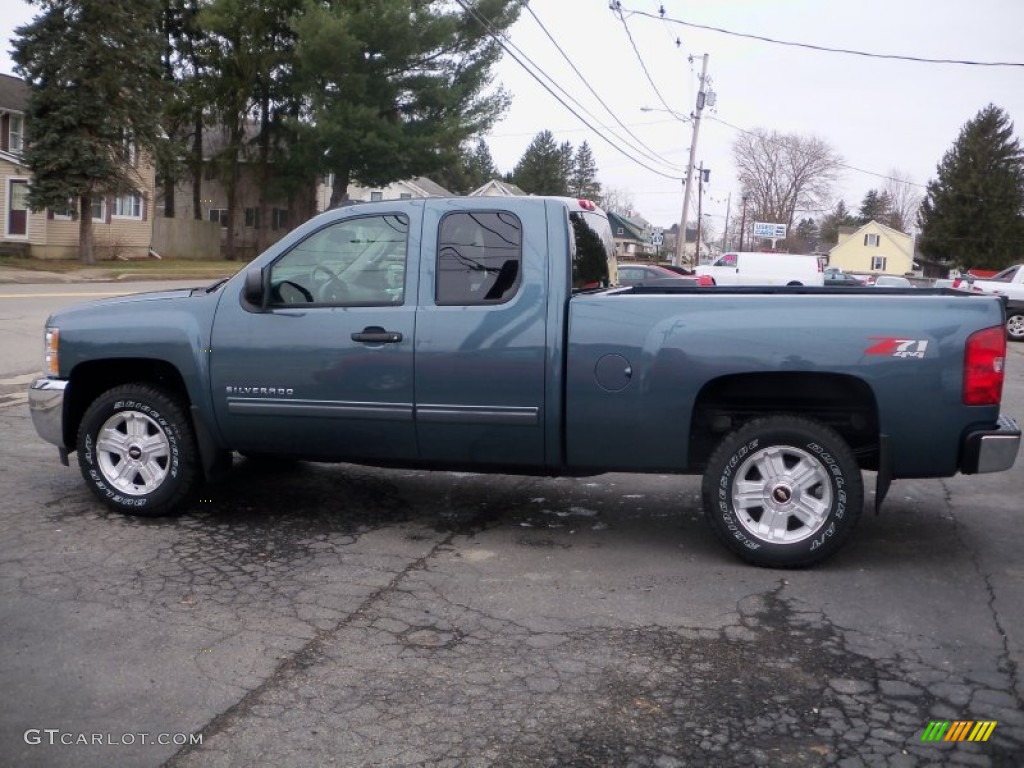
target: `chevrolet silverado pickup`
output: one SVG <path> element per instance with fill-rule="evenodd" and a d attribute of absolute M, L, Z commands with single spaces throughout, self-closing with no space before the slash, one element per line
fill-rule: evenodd
<path fill-rule="evenodd" d="M 799 568 L 825 559 L 847 540 L 864 506 L 862 470 L 876 471 L 876 508 L 893 480 L 1006 470 L 1015 462 L 1021 431 L 1000 409 L 1006 348 L 1002 300 L 963 292 L 809 287 L 608 286 L 614 243 L 605 215 L 586 200 L 526 198 L 439 198 L 370 203 L 329 211 L 300 226 L 231 278 L 208 287 L 113 298 L 57 312 L 46 323 L 44 376 L 29 387 L 30 408 L 38 434 L 57 446 L 64 465 L 73 451 L 87 487 L 110 507 L 134 515 L 159 516 L 185 507 L 203 482 L 230 468 L 233 453 L 400 467 L 579 476 L 609 472 L 701 474 L 705 517 L 724 545 L 750 564 Z"/>

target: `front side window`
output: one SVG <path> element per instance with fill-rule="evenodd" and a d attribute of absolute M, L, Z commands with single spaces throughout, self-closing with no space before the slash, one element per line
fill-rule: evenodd
<path fill-rule="evenodd" d="M 522 224 L 516 216 L 507 212 L 459 212 L 447 214 L 442 220 L 439 228 L 435 298 L 438 305 L 476 305 L 499 304 L 509 301 L 516 293 L 521 280 L 522 242 Z"/>
<path fill-rule="evenodd" d="M 736 254 L 725 254 L 715 262 L 713 266 L 720 267 L 736 267 L 737 263 L 737 258 Z"/>
<path fill-rule="evenodd" d="M 273 264 L 270 271 L 271 305 L 281 306 L 310 303 L 333 306 L 381 306 L 402 304 L 404 300 L 407 252 L 408 219 L 401 215 L 390 214 L 345 219 L 315 232 L 290 250 Z"/>

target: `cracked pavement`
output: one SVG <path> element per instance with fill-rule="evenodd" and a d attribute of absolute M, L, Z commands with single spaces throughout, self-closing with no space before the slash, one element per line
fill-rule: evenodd
<path fill-rule="evenodd" d="M 1024 536 L 1019 525 L 1022 467 L 997 475 L 895 483 L 880 517 L 871 514 L 872 496 L 852 541 L 832 561 L 811 570 L 786 572 L 745 567 L 722 549 L 699 515 L 699 478 L 609 475 L 586 479 L 549 479 L 368 469 L 349 465 L 270 465 L 237 459 L 234 473 L 178 519 L 140 520 L 109 513 L 88 494 L 76 471 L 59 466 L 54 448 L 37 439 L 22 403 L 0 408 L 0 652 L 0 764 L 24 766 L 218 766 L 277 765 L 400 766 L 1018 766 L 1024 764 Z M 27 729 L 57 729 L 63 734 L 202 734 L 202 745 L 25 743 Z M 998 721 L 985 743 L 921 742 L 930 720 Z M 1024 349 L 1012 348 L 1005 410 L 1024 417 Z"/>

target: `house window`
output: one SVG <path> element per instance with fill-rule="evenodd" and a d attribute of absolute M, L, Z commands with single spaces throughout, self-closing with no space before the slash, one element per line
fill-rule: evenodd
<path fill-rule="evenodd" d="M 289 211 L 286 209 L 272 208 L 272 230 L 285 230 L 289 229 L 288 221 L 289 219 Z"/>
<path fill-rule="evenodd" d="M 115 198 L 112 216 L 121 218 L 142 219 L 142 197 L 137 193 L 129 193 Z"/>
<path fill-rule="evenodd" d="M 886 269 L 887 257 L 872 257 L 871 268 L 872 271 L 880 271 L 884 272 Z"/>
<path fill-rule="evenodd" d="M 228 219 L 228 211 L 224 208 L 210 208 L 208 214 L 208 220 L 214 222 L 218 222 L 221 227 L 227 227 Z"/>
<path fill-rule="evenodd" d="M 383 193 L 380 191 L 371 191 L 370 197 L 371 201 L 381 201 L 383 198 Z"/>
<path fill-rule="evenodd" d="M 69 198 L 64 206 L 60 207 L 51 208 L 52 216 L 53 220 L 69 221 L 76 218 L 77 211 L 77 207 L 75 199 Z"/>
<path fill-rule="evenodd" d="M 880 236 L 877 234 L 864 234 L 864 245 L 867 247 L 878 247 L 880 244 Z"/>
<path fill-rule="evenodd" d="M 105 197 L 100 197 L 96 198 L 91 202 L 92 217 L 94 221 L 106 221 L 106 202 Z"/>
<path fill-rule="evenodd" d="M 511 300 L 516 294 L 521 281 L 522 241 L 522 224 L 515 215 L 505 212 L 458 212 L 445 215 L 440 224 L 438 237 L 435 302 L 439 305 L 474 305 L 501 304 Z"/>
<path fill-rule="evenodd" d="M 410 193 L 400 193 L 400 199 L 403 200 L 407 200 L 412 199 L 412 194 Z"/>
<path fill-rule="evenodd" d="M 9 121 L 8 146 L 11 153 L 20 153 L 23 148 L 23 118 L 19 115 L 9 114 Z"/>
<path fill-rule="evenodd" d="M 203 181 L 213 181 L 216 177 L 216 169 L 215 165 L 211 162 L 206 162 L 203 166 Z"/>
<path fill-rule="evenodd" d="M 260 212 L 259 208 L 245 208 L 245 227 L 249 228 L 258 229 L 260 226 Z"/>

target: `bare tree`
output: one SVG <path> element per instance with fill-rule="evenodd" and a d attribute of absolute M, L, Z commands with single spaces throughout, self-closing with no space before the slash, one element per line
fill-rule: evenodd
<path fill-rule="evenodd" d="M 786 224 L 792 229 L 796 212 L 826 208 L 832 197 L 832 190 L 840 175 L 842 158 L 828 143 L 817 137 L 788 134 L 758 129 L 742 133 L 733 144 L 733 154 L 738 170 L 738 180 L 741 186 L 749 191 L 750 199 L 748 213 L 758 220 Z"/>
<path fill-rule="evenodd" d="M 896 230 L 906 232 L 916 220 L 922 199 L 922 195 L 912 181 L 910 175 L 905 171 L 895 168 L 889 170 L 884 190 L 889 199 L 889 219 L 885 224 Z"/>
<path fill-rule="evenodd" d="M 604 210 L 627 216 L 632 216 L 634 212 L 634 200 L 631 192 L 625 188 L 609 187 L 604 187 L 600 197 L 600 205 Z"/>

